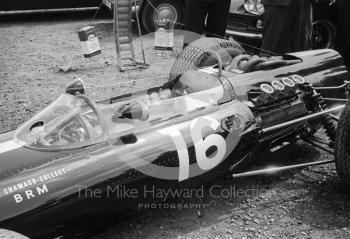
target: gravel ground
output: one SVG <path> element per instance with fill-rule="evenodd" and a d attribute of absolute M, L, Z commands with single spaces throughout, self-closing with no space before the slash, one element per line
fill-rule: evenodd
<path fill-rule="evenodd" d="M 92 234 L 90 228 L 78 227 L 66 234 L 65 238 L 81 237 L 88 238 L 225 238 L 350 238 L 350 194 L 338 179 L 333 164 L 269 176 L 242 179 L 218 178 L 211 184 L 221 188 L 220 192 L 232 192 L 216 197 L 206 191 L 200 202 L 193 198 L 185 203 L 199 203 L 207 206 L 204 208 L 180 209 L 160 209 L 136 211 L 122 219 L 116 219 L 105 223 L 109 225 L 107 229 L 95 230 Z M 111 20 L 103 16 L 91 22 L 92 13 L 64 14 L 0 17 L 0 44 L 1 48 L 0 65 L 0 131 L 12 130 L 48 104 L 64 89 L 64 85 L 76 78 L 81 78 L 88 83 L 92 98 L 99 99 L 110 94 L 116 95 L 135 91 L 165 82 L 174 56 L 170 54 L 158 55 L 151 50 L 152 41 L 145 36 L 147 62 L 152 65 L 148 70 L 117 73 Z M 329 159 L 333 157 L 302 143 L 297 143 L 267 157 L 256 158 L 259 163 L 254 168 L 275 164 L 285 165 L 294 161 L 303 162 L 310 160 Z M 91 59 L 83 59 L 76 30 L 88 24 L 94 24 L 104 53 Z M 242 196 L 238 192 L 242 189 L 251 191 Z"/>

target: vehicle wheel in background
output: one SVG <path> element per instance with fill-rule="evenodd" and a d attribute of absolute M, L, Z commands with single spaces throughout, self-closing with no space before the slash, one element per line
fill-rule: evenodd
<path fill-rule="evenodd" d="M 316 49 L 333 48 L 334 46 L 336 36 L 337 32 L 335 26 L 330 22 L 326 20 L 318 20 L 313 23 L 312 48 L 312 49 Z"/>
<path fill-rule="evenodd" d="M 335 140 L 335 162 L 337 171 L 339 176 L 346 185 L 350 187 L 350 103 L 348 103 L 345 108 L 340 117 L 338 124 Z"/>
<path fill-rule="evenodd" d="M 155 24 L 157 20 L 162 19 L 169 19 L 175 22 L 175 28 L 182 28 L 184 21 L 184 6 L 183 1 L 179 0 L 145 0 L 144 5 L 142 8 L 141 16 L 142 22 L 144 29 L 148 32 L 155 32 Z"/>
<path fill-rule="evenodd" d="M 215 58 L 207 51 L 214 51 L 218 53 L 222 59 L 224 63 L 230 61 L 235 56 L 240 54 L 244 52 L 244 49 L 240 45 L 240 44 L 233 40 L 230 41 L 222 39 L 216 38 L 202 38 L 193 42 L 186 47 L 180 54 L 175 61 L 171 70 L 170 75 L 169 81 L 173 80 L 179 75 L 189 70 L 213 65 L 217 63 Z"/>

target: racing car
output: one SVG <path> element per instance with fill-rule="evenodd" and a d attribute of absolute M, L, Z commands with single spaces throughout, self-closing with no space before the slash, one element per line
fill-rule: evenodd
<path fill-rule="evenodd" d="M 349 121 L 350 107 L 344 105 L 349 91 L 349 75 L 339 54 L 330 49 L 301 52 L 265 58 L 249 56 L 237 42 L 213 38 L 202 38 L 189 45 L 177 58 L 166 83 L 132 94 L 122 95 L 95 102 L 88 97 L 84 83 L 78 80 L 69 85 L 59 98 L 17 129 L 0 135 L 0 227 L 37 238 L 39 225 L 54 229 L 54 224 L 64 221 L 69 217 L 81 217 L 91 208 L 92 199 L 81 196 L 82 186 L 85 191 L 99 189 L 106 191 L 109 185 L 116 187 L 151 183 L 178 185 L 218 171 L 232 174 L 236 177 L 271 172 L 271 169 L 259 171 L 245 172 L 239 171 L 242 165 L 254 160 L 254 155 L 301 139 L 330 152 L 334 148 L 340 175 L 346 181 L 349 177 L 349 140 L 350 134 Z M 328 146 L 322 146 L 314 135 L 320 128 L 324 128 L 329 140 Z M 333 162 L 333 160 L 286 166 L 295 168 Z M 335 113 L 345 109 L 340 119 Z M 112 206 L 122 208 L 121 203 Z M 106 207 L 105 201 L 98 206 Z M 338 130 L 335 125 L 340 120 Z"/>

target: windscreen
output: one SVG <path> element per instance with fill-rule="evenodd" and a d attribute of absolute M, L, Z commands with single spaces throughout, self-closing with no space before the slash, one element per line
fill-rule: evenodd
<path fill-rule="evenodd" d="M 86 101 L 85 99 L 66 94 L 62 94 L 58 99 L 18 129 L 14 135 L 14 139 L 29 147 L 45 149 L 65 149 L 81 147 L 95 142 L 102 138 L 104 134 L 100 120 L 95 111 Z"/>

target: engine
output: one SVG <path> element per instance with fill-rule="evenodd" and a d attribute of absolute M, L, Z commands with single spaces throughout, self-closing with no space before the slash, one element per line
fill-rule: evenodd
<path fill-rule="evenodd" d="M 262 83 L 258 89 L 253 89 L 248 92 L 248 98 L 250 106 L 255 116 L 257 125 L 262 128 L 264 128 L 288 121 L 307 114 L 308 112 L 308 108 L 303 98 L 304 96 L 303 85 L 306 84 L 305 79 L 298 75 L 293 75 L 293 76 L 279 80 L 275 80 L 270 83 Z"/>

